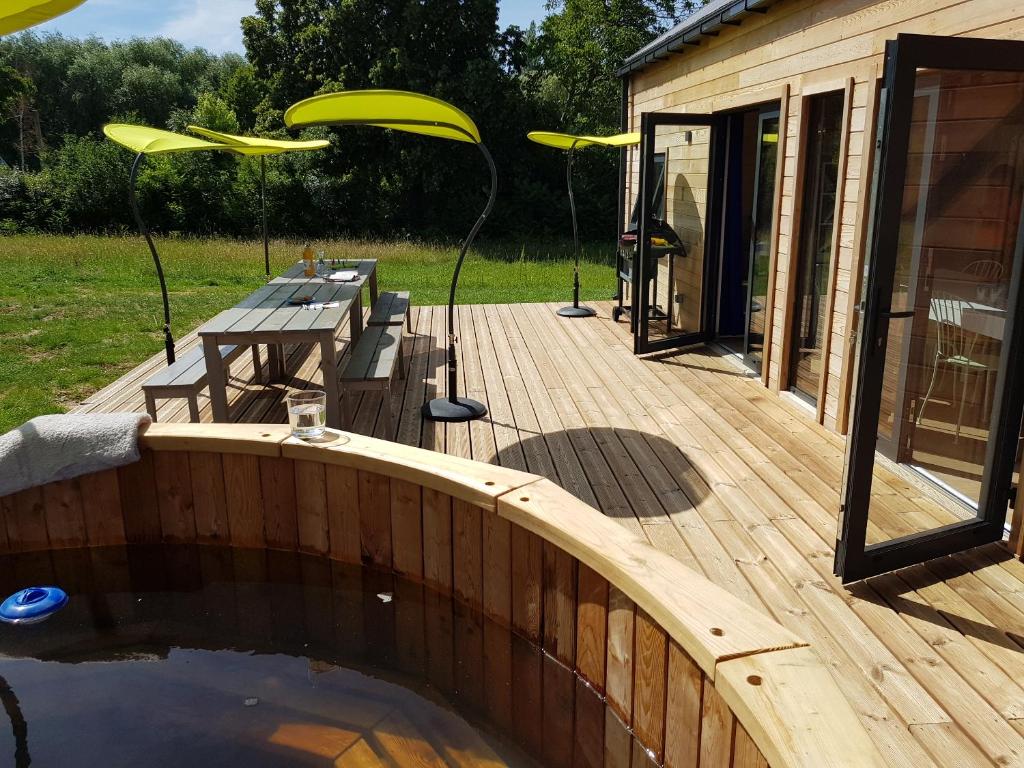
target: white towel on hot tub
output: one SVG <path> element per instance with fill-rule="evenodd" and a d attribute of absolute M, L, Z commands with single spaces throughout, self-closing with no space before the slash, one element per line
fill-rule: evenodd
<path fill-rule="evenodd" d="M 75 414 L 38 416 L 0 437 L 0 497 L 25 489 L 131 463 L 140 459 L 138 439 L 140 429 L 151 422 L 149 415 L 134 413 L 110 413 L 106 414 Z"/>

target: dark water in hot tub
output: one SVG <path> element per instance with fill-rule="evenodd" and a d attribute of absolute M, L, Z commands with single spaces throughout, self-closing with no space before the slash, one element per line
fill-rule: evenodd
<path fill-rule="evenodd" d="M 304 555 L 204 547 L 166 546 L 80 550 L 0 557 L 2 595 L 32 584 L 57 584 L 71 593 L 70 605 L 43 624 L 23 627 L 0 626 L 0 696 L 6 716 L 0 714 L 0 766 L 402 766 L 406 765 L 533 766 L 537 763 L 492 724 L 511 715 L 511 674 L 486 679 L 484 669 L 484 634 L 490 646 L 512 649 L 516 637 L 421 585 L 387 575 Z"/>

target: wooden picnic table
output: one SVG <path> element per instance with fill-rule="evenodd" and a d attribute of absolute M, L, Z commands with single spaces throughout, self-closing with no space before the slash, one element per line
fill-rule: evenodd
<path fill-rule="evenodd" d="M 203 345 L 214 422 L 229 422 L 225 369 L 218 347 L 224 344 L 266 344 L 270 350 L 272 378 L 283 374 L 283 355 L 278 351 L 283 344 L 320 344 L 323 390 L 327 395 L 326 416 L 328 427 L 341 428 L 340 392 L 337 369 L 338 355 L 335 340 L 343 322 L 348 317 L 351 341 L 356 341 L 362 330 L 362 286 L 369 281 L 372 301 L 376 292 L 376 260 L 364 260 L 354 269 L 360 277 L 355 281 L 347 283 L 326 282 L 320 277 L 304 277 L 302 263 L 295 265 L 229 309 L 223 311 L 198 329 Z M 338 307 L 310 309 L 291 303 L 294 298 L 309 295 L 314 302 L 338 302 Z"/>

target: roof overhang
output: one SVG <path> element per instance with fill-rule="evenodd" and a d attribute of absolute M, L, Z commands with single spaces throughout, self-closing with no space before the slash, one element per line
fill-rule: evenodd
<path fill-rule="evenodd" d="M 725 28 L 736 26 L 751 15 L 767 13 L 768 8 L 781 0 L 714 0 L 709 5 L 692 14 L 668 31 L 626 59 L 623 65 L 617 72 L 618 76 L 623 77 L 676 54 L 684 53 L 689 48 L 699 46 L 702 40 L 716 36 Z"/>

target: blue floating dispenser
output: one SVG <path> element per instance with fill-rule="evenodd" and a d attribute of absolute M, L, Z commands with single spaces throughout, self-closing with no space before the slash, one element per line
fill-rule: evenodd
<path fill-rule="evenodd" d="M 67 594 L 59 588 L 50 586 L 26 588 L 8 597 L 0 606 L 0 620 L 6 623 L 20 625 L 37 623 L 45 620 L 65 606 L 69 599 Z"/>

